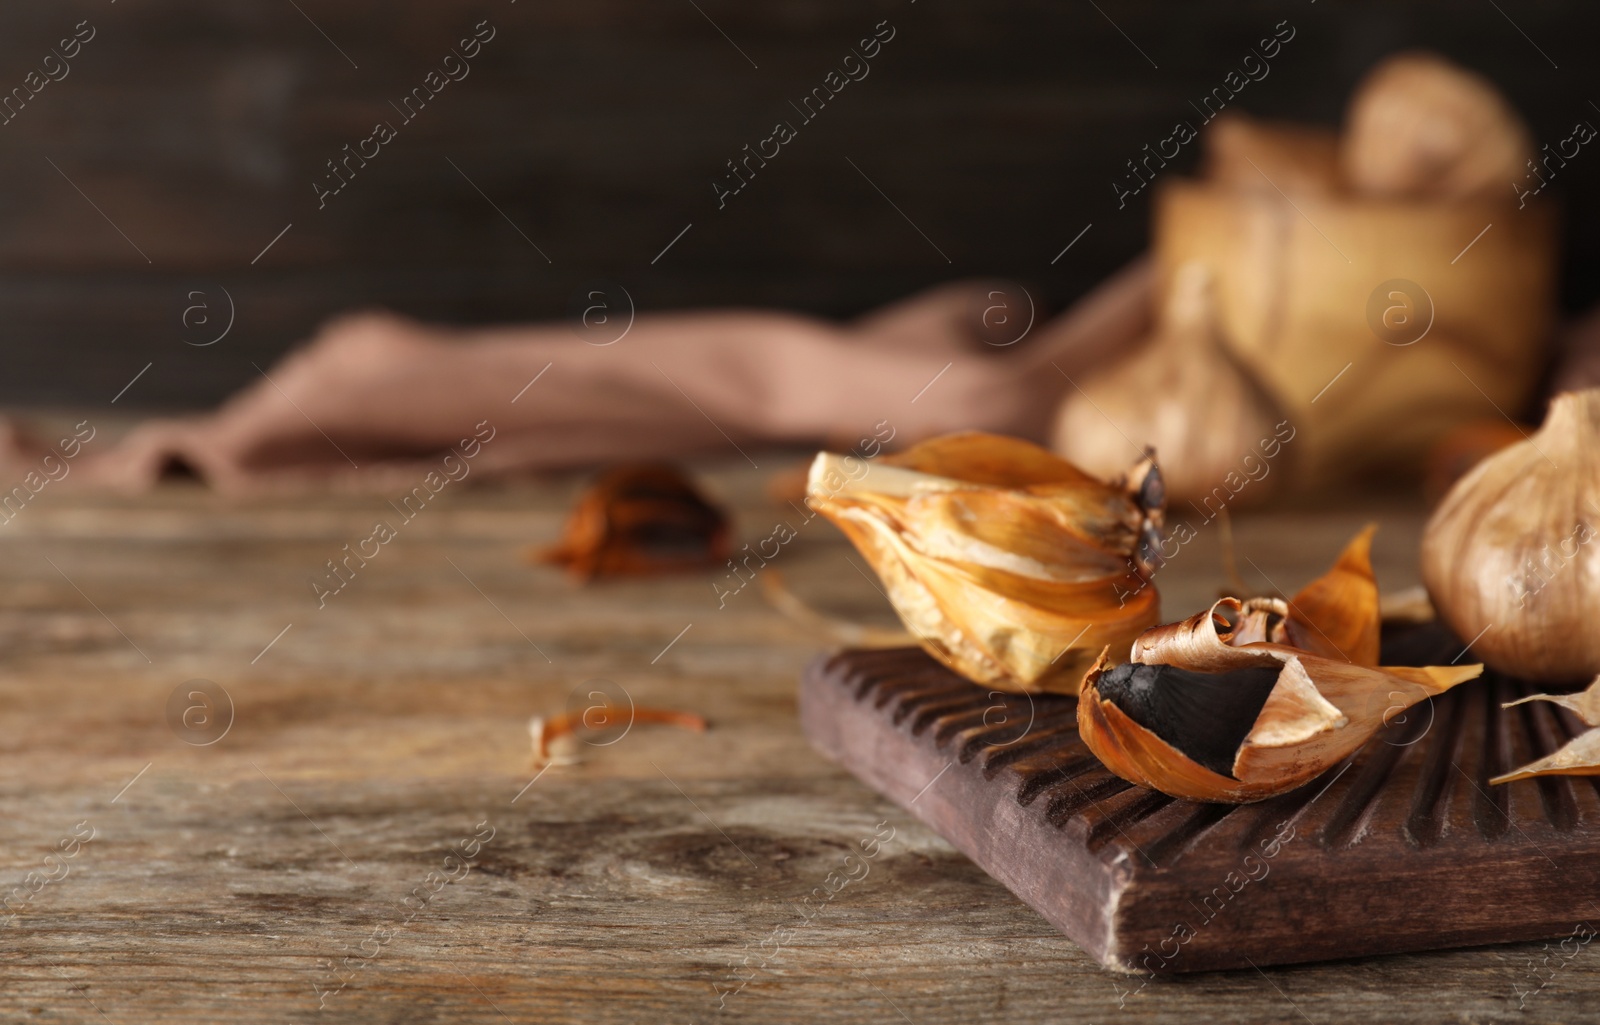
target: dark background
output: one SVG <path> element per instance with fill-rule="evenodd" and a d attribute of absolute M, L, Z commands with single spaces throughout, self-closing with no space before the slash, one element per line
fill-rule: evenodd
<path fill-rule="evenodd" d="M 644 310 L 707 304 L 781 306 L 845 316 L 954 276 L 1016 276 L 1058 308 L 1142 249 L 1148 231 L 1149 189 L 1118 211 L 1110 182 L 1145 143 L 1154 143 L 1284 18 L 1298 33 L 1235 104 L 1251 113 L 1336 123 L 1352 85 L 1375 60 L 1399 48 L 1429 46 L 1492 77 L 1526 115 L 1540 144 L 1561 139 L 1581 119 L 1600 119 L 1593 49 L 1600 23 L 1597 5 L 1501 0 L 1233 3 L 1121 0 L 750 0 L 98 0 L 10 3 L 0 11 L 0 93 L 14 88 L 81 19 L 97 30 L 71 67 L 0 130 L 0 400 L 17 406 L 107 401 L 152 362 L 118 408 L 212 404 L 339 310 L 378 305 L 429 318 L 474 322 L 562 317 L 586 281 L 620 281 Z M 850 85 L 721 211 L 710 187 L 729 159 L 757 140 L 884 18 L 896 28 L 865 80 Z M 1567 207 L 1563 301 L 1570 311 L 1596 300 L 1595 190 L 1600 154 L 1583 151 L 1552 185 Z M 464 81 L 451 84 L 409 125 L 392 113 L 396 103 L 485 17 L 497 30 Z M 312 186 L 341 147 L 367 136 L 378 118 L 392 121 L 400 136 L 320 211 Z M 224 287 L 236 303 L 236 324 L 218 345 L 194 347 L 212 329 L 182 322 L 193 290 L 225 319 Z M 926 241 L 847 160 L 848 156 L 933 242 Z M 1053 267 L 1050 261 L 1090 222 L 1095 226 Z M 694 226 L 652 267 L 651 260 L 690 222 Z M 251 262 L 288 223 L 294 226 L 252 267 Z M 516 223 L 515 231 L 450 161 Z"/>

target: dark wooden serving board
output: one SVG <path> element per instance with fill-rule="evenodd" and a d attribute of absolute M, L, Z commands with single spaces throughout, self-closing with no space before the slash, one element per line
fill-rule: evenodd
<path fill-rule="evenodd" d="M 1537 702 L 1502 711 L 1500 703 L 1532 691 L 1527 685 L 1496 676 L 1473 681 L 1398 718 L 1352 758 L 1304 789 L 1258 804 L 1231 807 L 1178 800 L 1125 782 L 1104 769 L 1077 737 L 1075 700 L 1060 697 L 1007 695 L 977 688 L 917 649 L 847 651 L 815 660 L 805 672 L 800 691 L 802 725 L 814 746 L 929 825 L 1108 968 L 1134 973 L 1209 970 L 1568 936 L 1583 922 L 1600 927 L 1600 778 L 1549 778 L 1489 787 L 1488 778 L 1549 752 L 1584 727 L 1556 706 Z M 1449 661 L 1460 643 L 1432 636 L 1427 660 Z M 1401 657 L 1385 642 L 1391 664 L 1422 660 Z"/>

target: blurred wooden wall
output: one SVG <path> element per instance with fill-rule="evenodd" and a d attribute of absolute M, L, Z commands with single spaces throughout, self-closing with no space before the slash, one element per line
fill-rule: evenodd
<path fill-rule="evenodd" d="M 1600 17 L 1594 4 L 1474 0 L 1197 3 L 1164 0 L 950 0 L 71 0 L 0 7 L 0 91 L 16 89 L 83 20 L 94 29 L 62 80 L 51 82 L 0 128 L 0 402 L 31 405 L 107 401 L 148 363 L 121 406 L 192 406 L 215 402 L 338 310 L 379 305 L 430 318 L 480 322 L 565 316 L 582 285 L 597 278 L 621 282 L 643 310 L 704 304 L 767 304 L 842 316 L 963 274 L 1015 276 L 1058 307 L 1141 250 L 1148 228 L 1149 190 L 1119 211 L 1110 183 L 1145 143 L 1155 143 L 1280 20 L 1297 33 L 1237 105 L 1254 113 L 1335 122 L 1354 80 L 1378 57 L 1405 46 L 1430 46 L 1497 79 L 1547 142 L 1600 113 L 1591 49 Z M 712 185 L 747 143 L 753 146 L 885 19 L 895 29 L 864 80 L 850 84 L 720 211 Z M 1583 152 L 1554 184 L 1569 209 L 1567 305 L 1595 300 L 1598 153 Z M 496 30 L 463 81 L 451 83 L 408 125 L 391 108 L 485 18 Z M 399 135 L 320 211 L 313 183 L 383 118 Z M 226 316 L 225 288 L 237 306 L 234 327 L 220 343 L 200 348 L 197 301 Z M 1089 222 L 1094 225 L 1057 263 L 1050 262 Z"/>

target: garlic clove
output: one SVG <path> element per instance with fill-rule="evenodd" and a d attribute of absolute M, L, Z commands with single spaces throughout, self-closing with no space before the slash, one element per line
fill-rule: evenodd
<path fill-rule="evenodd" d="M 1078 706 L 1079 733 L 1091 751 L 1113 773 L 1128 781 L 1175 796 L 1200 800 L 1242 803 L 1228 798 L 1239 786 L 1238 780 L 1203 763 L 1218 764 L 1205 750 L 1219 746 L 1221 730 L 1197 732 L 1193 739 L 1177 734 L 1194 720 L 1173 712 L 1161 717 L 1174 726 L 1165 730 L 1152 713 L 1149 726 L 1134 719 L 1117 700 L 1102 698 L 1099 689 L 1109 672 L 1132 673 L 1137 667 L 1132 663 L 1112 668 L 1105 652 L 1086 675 Z M 1225 680 L 1219 690 L 1238 690 Z M 1156 704 L 1157 700 L 1146 698 L 1147 703 Z"/>
<path fill-rule="evenodd" d="M 1079 725 L 1084 742 L 1119 776 L 1178 797 L 1233 803 L 1261 800 L 1304 785 L 1354 752 L 1399 712 L 1480 674 L 1483 666 L 1378 667 L 1379 597 L 1370 559 L 1371 524 L 1350 541 L 1332 568 L 1289 599 L 1222 599 L 1204 613 L 1145 631 L 1132 645 L 1130 665 L 1115 667 L 1104 657 L 1087 673 L 1080 696 Z"/>
<path fill-rule="evenodd" d="M 1322 657 L 1281 644 L 1256 641 L 1237 646 L 1230 623 L 1243 613 L 1243 603 L 1225 598 L 1203 614 L 1147 632 L 1136 644 L 1132 662 L 1166 672 L 1145 675 L 1147 689 L 1189 690 L 1157 698 L 1130 694 L 1137 665 L 1112 668 L 1104 657 L 1088 672 L 1080 695 L 1079 728 L 1086 745 L 1117 775 L 1178 797 L 1236 804 L 1260 800 L 1303 786 L 1354 752 L 1400 711 L 1482 673 L 1482 665 L 1431 667 L 1372 667 Z M 1271 685 L 1262 696 L 1246 733 L 1237 737 L 1226 774 L 1217 759 L 1201 760 L 1216 744 L 1233 741 L 1240 706 L 1218 713 L 1218 695 L 1231 694 L 1235 701 L 1260 690 L 1263 670 L 1270 674 Z M 1150 709 L 1166 709 L 1165 718 Z"/>
<path fill-rule="evenodd" d="M 1096 653 L 1109 644 L 1121 649 L 1159 618 L 1159 598 L 1147 575 L 1160 535 L 1162 491 L 1153 460 L 1146 456 L 1122 481 L 1106 484 L 1036 445 L 992 435 L 969 433 L 935 439 L 873 463 L 828 453 L 818 454 L 808 478 L 807 503 L 833 521 L 872 564 L 903 623 L 927 650 L 970 679 L 1005 690 L 1074 692 Z"/>
<path fill-rule="evenodd" d="M 1600 614 L 1600 545 L 1593 544 L 1600 515 L 1600 390 L 1563 393 L 1553 399 L 1544 423 L 1531 437 L 1487 457 L 1457 482 L 1437 508 L 1425 529 L 1421 555 L 1422 576 L 1440 618 L 1458 637 L 1473 638 L 1473 652 L 1506 675 L 1539 682 L 1569 684 L 1594 678 L 1600 671 L 1600 634 L 1591 627 Z"/>

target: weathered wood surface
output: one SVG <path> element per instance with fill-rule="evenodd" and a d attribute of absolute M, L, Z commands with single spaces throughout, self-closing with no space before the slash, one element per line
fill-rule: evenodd
<path fill-rule="evenodd" d="M 47 1022 L 716 1022 L 984 1022 L 1573 1021 L 1591 1018 L 1600 983 L 1589 951 L 1567 963 L 1535 944 L 1138 982 L 1111 974 L 930 831 L 808 748 L 795 715 L 795 681 L 819 644 L 765 607 L 754 584 L 718 608 L 707 577 L 573 588 L 557 574 L 520 563 L 523 545 L 552 540 L 577 480 L 443 495 L 320 610 L 305 579 L 386 511 L 382 500 L 350 497 L 235 504 L 183 486 L 133 500 L 44 492 L 0 533 L 0 894 L 21 885 L 76 827 L 95 832 L 0 932 L 0 1019 Z M 529 784 L 527 716 L 557 711 L 592 679 L 614 680 L 639 703 L 698 710 L 713 723 L 706 735 L 642 726 Z M 1323 510 L 1239 518 L 1239 550 L 1286 588 L 1317 574 L 1366 515 Z M 883 617 L 886 609 L 851 550 L 818 520 L 802 527 L 774 564 L 809 601 L 842 614 Z M 225 686 L 237 708 L 230 733 L 209 748 L 186 745 L 165 722 L 169 693 L 194 677 Z M 1174 615 L 1201 604 L 1221 582 L 1214 523 L 1176 557 L 1161 582 Z M 712 472 L 711 487 L 738 506 L 743 537 L 764 537 L 787 511 L 762 499 L 758 473 Z M 405 900 L 482 821 L 495 829 L 467 874 L 445 885 L 406 926 Z M 1418 514 L 1387 513 L 1374 551 L 1386 587 L 1410 583 Z M 847 883 L 806 925 L 800 906 L 865 838 L 893 829 L 862 879 Z M 328 962 L 357 955 L 377 952 L 319 1012 L 315 985 L 330 985 Z M 760 456 L 763 472 L 793 462 Z"/>
<path fill-rule="evenodd" d="M 1545 703 L 1500 708 L 1540 688 L 1491 673 L 1398 715 L 1371 742 L 1300 790 L 1257 804 L 1233 806 L 1179 800 L 1124 781 L 1105 769 L 1078 737 L 1076 701 L 1060 695 L 1008 695 L 975 687 L 917 647 L 819 656 L 802 676 L 801 725 L 818 748 L 944 836 L 1107 967 L 1136 976 L 1284 964 L 1532 939 L 1563 941 L 1573 954 L 1598 935 L 1588 921 L 1600 914 L 1600 800 L 1594 780 L 1562 777 L 1492 788 L 1487 780 L 1552 752 L 1589 727 Z M 1462 642 L 1430 624 L 1390 639 L 1381 665 L 1446 664 L 1466 651 Z"/>

